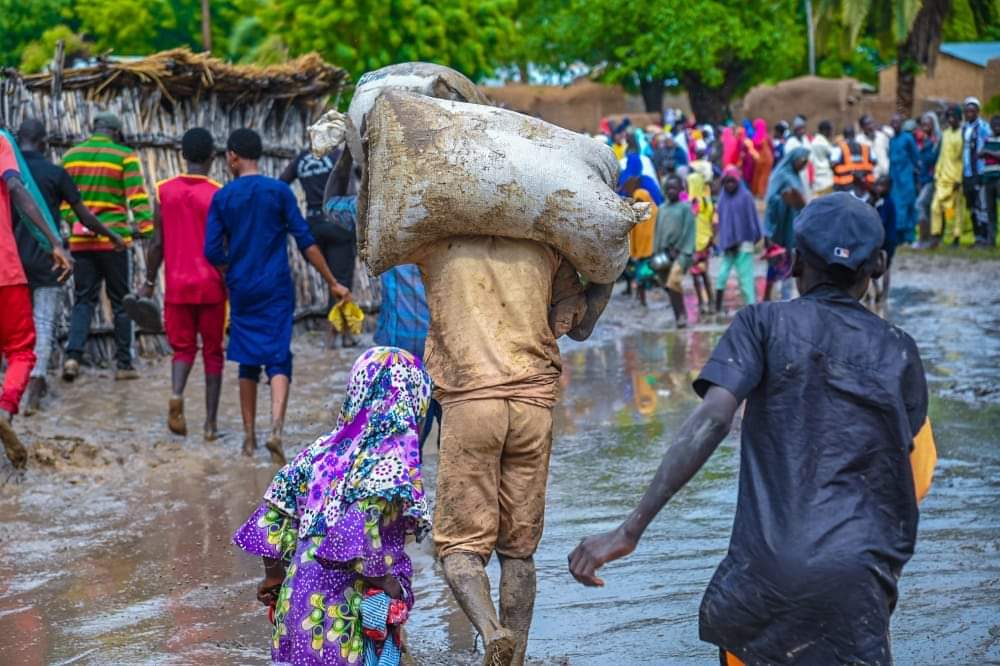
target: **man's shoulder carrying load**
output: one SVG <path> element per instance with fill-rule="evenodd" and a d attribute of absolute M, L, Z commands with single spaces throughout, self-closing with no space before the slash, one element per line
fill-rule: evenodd
<path fill-rule="evenodd" d="M 641 213 L 617 196 L 618 165 L 610 148 L 584 136 L 506 109 L 433 98 L 391 88 L 379 91 L 365 117 L 363 181 L 358 203 L 358 246 L 371 271 L 378 274 L 397 264 L 408 263 L 427 244 L 460 235 L 489 235 L 534 240 L 550 244 L 570 261 L 589 281 L 611 283 L 621 275 L 628 259 L 628 233 Z M 358 83 L 361 89 L 368 75 Z"/>

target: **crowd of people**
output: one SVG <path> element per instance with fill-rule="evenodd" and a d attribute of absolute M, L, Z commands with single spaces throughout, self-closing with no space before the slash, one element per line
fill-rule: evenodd
<path fill-rule="evenodd" d="M 537 588 L 534 554 L 542 537 L 553 426 L 562 368 L 557 338 L 587 339 L 610 298 L 613 285 L 584 284 L 570 262 L 545 242 L 485 235 L 456 236 L 421 248 L 412 265 L 397 266 L 383 276 L 383 309 L 373 347 L 354 362 L 336 426 L 286 463 L 281 437 L 293 371 L 291 344 L 294 292 L 288 258 L 288 236 L 329 287 L 331 304 L 349 300 L 354 258 L 353 228 L 330 213 L 335 207 L 355 205 L 348 161 L 301 154 L 277 180 L 260 174 L 261 137 L 251 129 L 234 129 L 226 140 L 225 163 L 234 180 L 223 186 L 209 178 L 217 138 L 201 127 L 188 130 L 180 143 L 186 169 L 148 193 L 116 116 L 104 112 L 95 118 L 93 136 L 68 152 L 61 168 L 45 160 L 45 126 L 27 120 L 16 137 L 0 136 L 0 344 L 8 361 L 0 407 L 0 434 L 13 465 L 23 467 L 27 456 L 11 425 L 36 363 L 36 329 L 51 346 L 53 313 L 41 291 L 77 272 L 63 379 L 77 380 L 97 293 L 103 284 L 113 307 L 118 380 L 132 379 L 132 323 L 164 273 L 164 325 L 173 353 L 167 426 L 180 436 L 187 433 L 183 396 L 201 338 L 206 387 L 205 439 L 215 439 L 224 359 L 237 362 L 244 454 L 254 455 L 258 384 L 264 372 L 271 386 L 271 429 L 265 446 L 281 469 L 233 539 L 238 547 L 261 558 L 264 576 L 256 597 L 270 609 L 273 661 L 294 664 L 400 663 L 401 626 L 415 603 L 406 538 L 431 531 L 442 574 L 485 646 L 485 666 L 524 665 Z M 739 406 L 746 401 L 739 503 L 731 547 L 706 594 L 700 635 L 718 647 L 723 663 L 778 663 L 794 654 L 804 663 L 881 663 L 890 652 L 889 619 L 897 599 L 896 581 L 914 549 L 919 501 L 930 482 L 913 472 L 910 450 L 928 427 L 924 373 L 914 340 L 857 304 L 873 280 L 886 280 L 890 253 L 898 243 L 935 242 L 965 195 L 980 243 L 995 243 L 996 151 L 975 99 L 948 113 L 944 132 L 929 115 L 919 132 L 897 115 L 882 129 L 867 117 L 835 139 L 829 122 L 810 137 L 805 117 L 770 130 L 762 120 L 716 131 L 677 119 L 670 127 L 605 129 L 621 163 L 620 195 L 649 203 L 649 214 L 632 229 L 627 285 L 644 304 L 648 289 L 663 284 L 680 326 L 687 322 L 683 281 L 690 272 L 703 313 L 720 309 L 728 275 L 735 269 L 746 304 L 757 301 L 753 262 L 762 238 L 768 271 L 763 298 L 790 297 L 793 275 L 802 298 L 741 309 L 693 386 L 703 401 L 676 432 L 643 499 L 616 530 L 584 539 L 568 557 L 569 571 L 583 585 L 602 585 L 597 569 L 632 552 L 655 515 L 700 469 L 729 432 Z M 433 527 L 421 471 L 423 443 L 434 415 L 440 417 L 440 445 Z M 147 273 L 137 299 L 131 294 L 127 253 L 135 235 L 146 238 Z M 500 561 L 500 604 L 494 605 L 486 565 L 495 553 Z M 60 243 L 56 212 L 72 225 L 70 258 Z M 308 195 L 305 216 L 287 183 L 298 179 Z M 46 270 L 49 283 L 32 283 L 30 266 Z M 929 198 L 930 221 L 924 226 L 918 212 Z M 24 215 L 13 232 L 10 202 Z M 228 304 L 228 347 L 223 350 Z"/>
<path fill-rule="evenodd" d="M 665 286 L 679 328 L 688 323 L 681 281 L 690 272 L 701 315 L 722 311 L 724 293 L 731 270 L 735 269 L 745 304 L 759 299 L 754 280 L 753 254 L 762 239 L 761 256 L 768 264 L 762 300 L 772 300 L 775 284 L 780 284 L 782 299 L 791 297 L 791 251 L 794 247 L 794 219 L 810 200 L 838 191 L 846 191 L 876 207 L 886 229 L 885 248 L 891 260 L 896 247 L 904 243 L 916 249 L 933 249 L 943 242 L 960 243 L 963 208 L 971 219 L 976 246 L 997 247 L 997 193 L 1000 180 L 1000 115 L 987 122 L 980 116 L 981 102 L 970 96 L 960 105 L 909 120 L 895 113 L 884 127 L 868 114 L 836 135 L 832 122 L 823 119 L 811 135 L 807 117 L 797 115 L 791 123 L 778 122 L 771 129 L 762 118 L 722 127 L 699 126 L 679 113 L 668 114 L 666 124 L 637 128 L 626 119 L 615 128 L 605 121 L 600 138 L 612 146 L 620 162 L 619 194 L 651 204 L 651 213 L 631 233 L 631 261 L 625 276 L 628 292 L 634 288 L 641 303 L 646 305 L 646 291 L 653 286 Z M 888 272 L 875 288 L 874 299 L 881 301 L 887 296 Z M 710 265 L 713 256 L 719 257 L 714 283 Z"/>

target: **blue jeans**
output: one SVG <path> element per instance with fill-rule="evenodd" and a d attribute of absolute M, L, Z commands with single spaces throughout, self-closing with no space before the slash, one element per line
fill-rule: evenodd
<path fill-rule="evenodd" d="M 30 376 L 34 378 L 41 378 L 45 377 L 49 364 L 54 343 L 57 314 L 62 303 L 62 287 L 42 287 L 32 290 L 32 299 L 33 317 L 36 334 L 36 342 L 34 351 L 37 359 Z"/>

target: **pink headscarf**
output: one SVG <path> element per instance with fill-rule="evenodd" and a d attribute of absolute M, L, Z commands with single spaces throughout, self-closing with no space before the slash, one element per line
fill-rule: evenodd
<path fill-rule="evenodd" d="M 725 167 L 738 164 L 740 160 L 739 158 L 740 148 L 739 142 L 731 127 L 726 126 L 723 130 L 721 135 L 723 166 Z"/>
<path fill-rule="evenodd" d="M 753 141 L 755 149 L 759 150 L 769 137 L 768 125 L 763 118 L 758 118 L 753 121 L 754 135 Z"/>

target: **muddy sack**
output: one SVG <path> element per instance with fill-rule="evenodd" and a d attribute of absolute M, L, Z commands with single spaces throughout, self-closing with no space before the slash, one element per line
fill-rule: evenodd
<path fill-rule="evenodd" d="M 604 284 L 619 278 L 628 260 L 628 233 L 636 221 L 636 212 L 614 192 L 619 167 L 610 148 L 587 137 L 521 114 L 501 108 L 441 100 L 402 91 L 386 91 L 377 101 L 369 117 L 363 145 L 367 163 L 358 204 L 358 238 L 361 255 L 375 275 L 399 264 L 408 263 L 420 247 L 457 235 L 491 235 L 540 241 L 554 246 L 586 279 Z"/>
<path fill-rule="evenodd" d="M 389 89 L 413 92 L 432 97 L 456 101 L 483 104 L 489 104 L 488 100 L 471 80 L 455 70 L 436 64 L 421 62 L 407 62 L 388 66 L 363 74 L 357 83 L 348 111 L 348 115 L 353 125 L 359 132 L 363 131 L 365 118 L 372 109 L 379 96 Z"/>

